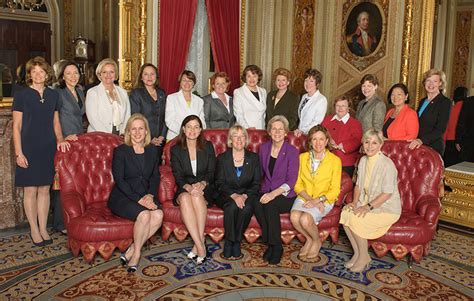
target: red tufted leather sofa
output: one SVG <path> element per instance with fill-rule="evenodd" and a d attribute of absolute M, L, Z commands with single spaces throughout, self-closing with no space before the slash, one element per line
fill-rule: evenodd
<path fill-rule="evenodd" d="M 368 241 L 377 256 L 382 257 L 390 251 L 397 260 L 404 258 L 407 254 L 411 254 L 409 260 L 413 259 L 419 263 L 424 255 L 428 255 L 431 241 L 435 234 L 441 207 L 439 199 L 439 186 L 442 180 L 443 166 L 441 158 L 437 152 L 426 146 L 422 146 L 418 149 L 412 150 L 408 148 L 409 143 L 404 141 L 385 141 L 382 150 L 394 163 L 398 171 L 398 184 L 402 205 L 402 213 L 400 218 L 383 237 Z"/>
<path fill-rule="evenodd" d="M 60 191 L 65 225 L 68 232 L 68 246 L 76 257 L 81 251 L 86 262 L 91 262 L 98 251 L 105 260 L 109 259 L 116 247 L 123 251 L 131 244 L 133 236 L 133 222 L 113 215 L 107 206 L 107 201 L 113 185 L 113 179 L 111 171 L 113 151 L 116 146 L 122 143 L 121 138 L 115 135 L 105 133 L 96 132 L 80 135 L 78 141 L 72 141 L 70 151 L 63 153 L 57 152 L 55 160 L 57 170 L 59 177 Z"/>
<path fill-rule="evenodd" d="M 160 166 L 161 178 L 159 193 L 159 198 L 163 204 L 164 218 L 162 228 L 162 239 L 166 241 L 173 232 L 177 239 L 181 241 L 185 239 L 188 234 L 186 228 L 181 219 L 179 208 L 174 206 L 172 202 L 176 187 L 170 164 L 170 148 L 176 143 L 176 139 L 166 144 L 164 148 L 164 164 Z M 319 224 L 320 236 L 324 242 L 330 235 L 333 242 L 337 243 L 339 235 L 339 222 L 342 205 L 347 194 L 352 192 L 352 182 L 350 178 L 347 174 L 343 173 L 341 185 L 341 192 L 335 206 L 332 210 Z M 205 233 L 210 236 L 213 241 L 217 243 L 224 237 L 224 229 L 223 222 L 224 218 L 223 211 L 219 208 L 214 206 L 208 209 Z M 203 131 L 205 139 L 213 143 L 216 155 L 224 152 L 227 148 L 227 129 L 213 129 Z M 281 216 L 282 234 L 281 232 L 282 241 L 287 245 L 296 235 L 301 242 L 305 238 L 293 228 L 289 218 L 289 214 L 282 214 Z M 247 148 L 252 151 L 258 152 L 260 145 L 270 139 L 265 130 L 248 130 L 249 138 L 250 142 Z M 261 234 L 261 230 L 254 216 L 244 234 L 247 241 L 251 243 L 257 240 Z M 291 144 L 303 152 L 306 138 L 303 136 L 298 138 L 290 131 L 288 138 Z"/>

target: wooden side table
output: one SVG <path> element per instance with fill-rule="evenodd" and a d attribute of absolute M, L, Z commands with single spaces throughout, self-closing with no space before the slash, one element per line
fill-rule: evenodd
<path fill-rule="evenodd" d="M 451 188 L 453 192 L 446 192 L 442 200 L 442 209 L 440 219 L 444 221 L 471 228 L 474 228 L 474 163 L 468 162 L 463 162 L 449 167 L 445 169 L 445 184 Z"/>

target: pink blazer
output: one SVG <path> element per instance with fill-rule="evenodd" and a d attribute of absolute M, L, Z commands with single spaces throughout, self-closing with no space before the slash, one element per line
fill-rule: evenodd
<path fill-rule="evenodd" d="M 418 136 L 419 127 L 418 116 L 415 110 L 411 109 L 406 103 L 398 115 L 392 123 L 387 129 L 388 139 L 393 140 L 412 140 L 417 138 Z M 396 108 L 392 108 L 387 111 L 384 121 L 384 124 L 391 115 Z"/>

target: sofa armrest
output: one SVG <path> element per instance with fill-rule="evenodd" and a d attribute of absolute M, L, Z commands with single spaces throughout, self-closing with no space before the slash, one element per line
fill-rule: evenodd
<path fill-rule="evenodd" d="M 161 165 L 160 168 L 160 176 L 161 176 L 160 180 L 159 191 L 158 196 L 161 203 L 172 202 L 176 189 L 176 184 L 175 179 L 172 173 L 171 167 L 168 165 Z"/>
<path fill-rule="evenodd" d="M 60 192 L 61 198 L 61 203 L 63 210 L 64 218 L 64 222 L 66 226 L 70 221 L 75 218 L 80 216 L 84 213 L 86 205 L 84 199 L 82 195 L 75 191 L 69 192 Z"/>
<path fill-rule="evenodd" d="M 341 190 L 337 200 L 336 201 L 335 206 L 342 207 L 344 204 L 345 201 L 347 204 L 347 198 L 348 200 L 349 196 L 352 201 L 353 185 L 352 180 L 350 176 L 345 172 L 343 171 L 341 175 Z"/>
<path fill-rule="evenodd" d="M 416 212 L 421 216 L 428 222 L 431 224 L 435 225 L 437 223 L 441 210 L 441 204 L 439 200 L 440 199 L 435 196 L 431 195 L 426 195 L 422 197 L 421 197 L 416 206 Z"/>

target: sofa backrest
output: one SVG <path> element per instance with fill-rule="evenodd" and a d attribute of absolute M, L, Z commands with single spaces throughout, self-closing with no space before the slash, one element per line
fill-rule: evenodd
<path fill-rule="evenodd" d="M 416 211 L 416 206 L 419 200 L 423 197 L 433 196 L 439 199 L 439 186 L 441 182 L 443 171 L 443 163 L 439 154 L 431 148 L 424 145 L 417 149 L 412 150 L 408 147 L 410 143 L 403 141 L 386 141 L 382 147 L 382 152 L 390 158 L 394 163 L 398 171 L 398 186 L 401 198 L 403 212 L 411 212 Z"/>
<path fill-rule="evenodd" d="M 209 129 L 203 131 L 204 138 L 212 143 L 216 152 L 216 156 L 226 151 L 227 147 L 227 139 L 228 129 Z M 249 150 L 258 153 L 261 144 L 269 140 L 270 138 L 265 130 L 261 130 L 249 129 L 247 131 L 249 135 L 249 144 L 247 148 Z M 289 132 L 287 136 L 290 143 L 294 146 L 301 152 L 305 151 L 306 136 L 303 135 L 297 138 L 293 133 L 294 132 Z M 165 165 L 170 165 L 170 150 L 172 146 L 176 144 L 176 138 L 165 145 L 164 150 L 164 159 Z"/>
<path fill-rule="evenodd" d="M 76 192 L 83 197 L 86 205 L 94 203 L 106 203 L 113 186 L 112 165 L 113 150 L 118 145 L 122 143 L 122 139 L 116 135 L 98 132 L 84 134 L 79 136 L 78 140 L 70 142 L 71 146 L 70 150 L 64 153 L 60 152 L 56 152 L 55 164 L 59 177 L 59 182 L 62 193 Z"/>

